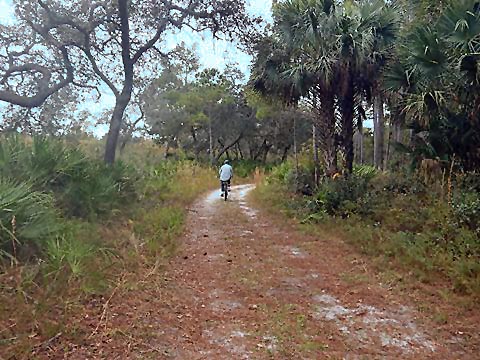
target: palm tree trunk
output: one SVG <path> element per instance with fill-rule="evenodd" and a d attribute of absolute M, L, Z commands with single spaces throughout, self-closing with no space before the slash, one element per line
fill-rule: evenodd
<path fill-rule="evenodd" d="M 334 100 L 333 92 L 320 92 L 319 96 L 320 98 L 320 103 L 317 112 L 316 126 L 320 133 L 318 133 L 321 147 L 323 152 L 327 176 L 332 176 L 338 172 L 337 157 L 337 147 L 335 125 L 336 127 Z"/>
<path fill-rule="evenodd" d="M 345 157 L 345 168 L 347 173 L 351 174 L 353 170 L 354 151 L 353 140 L 353 133 L 354 135 L 353 126 L 353 101 L 350 108 L 350 104 L 344 109 L 343 130 L 343 145 Z"/>
<path fill-rule="evenodd" d="M 320 172 L 320 163 L 319 158 L 318 147 L 317 132 L 315 124 L 313 124 L 312 127 L 312 135 L 313 147 L 314 167 L 314 177 L 315 185 L 319 186 Z"/>
<path fill-rule="evenodd" d="M 213 143 L 212 126 L 212 122 L 210 119 L 209 124 L 209 149 L 210 163 L 213 165 L 215 161 L 215 158 L 213 150 Z"/>
<path fill-rule="evenodd" d="M 381 95 L 375 95 L 374 99 L 373 111 L 374 115 L 374 166 L 378 169 L 383 169 L 384 153 L 384 128 L 385 126 L 384 121 L 383 100 Z"/>
<path fill-rule="evenodd" d="M 391 122 L 390 124 L 388 134 L 385 157 L 384 166 L 383 168 L 386 170 L 388 169 L 388 165 L 390 157 L 391 147 L 392 138 L 393 134 L 393 128 Z"/>
<path fill-rule="evenodd" d="M 363 131 L 363 127 L 362 126 L 359 132 L 359 135 L 360 147 L 359 151 L 360 155 L 360 164 L 363 165 L 364 163 L 364 141 L 365 139 Z"/>
<path fill-rule="evenodd" d="M 402 130 L 400 121 L 395 121 L 395 122 L 393 126 L 393 138 L 394 142 L 399 143 L 402 141 Z"/>
<path fill-rule="evenodd" d="M 355 157 L 357 164 L 358 164 L 362 165 L 364 161 L 364 141 L 363 126 L 362 119 L 359 119 L 358 129 L 355 133 L 354 137 L 355 149 Z"/>
<path fill-rule="evenodd" d="M 295 188 L 298 189 L 298 185 L 299 165 L 298 161 L 297 144 L 296 124 L 296 117 L 294 114 L 293 129 L 293 144 L 294 150 L 295 170 Z"/>

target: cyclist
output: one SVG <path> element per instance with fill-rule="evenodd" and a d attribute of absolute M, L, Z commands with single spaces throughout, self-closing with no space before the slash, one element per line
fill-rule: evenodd
<path fill-rule="evenodd" d="M 228 183 L 228 187 L 230 187 L 231 180 L 233 176 L 233 169 L 231 165 L 229 160 L 225 160 L 223 165 L 222 166 L 219 171 L 219 176 L 221 184 L 221 195 L 223 198 L 224 189 L 224 185 Z"/>

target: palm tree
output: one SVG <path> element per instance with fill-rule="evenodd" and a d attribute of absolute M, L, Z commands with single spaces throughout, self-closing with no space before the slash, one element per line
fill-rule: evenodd
<path fill-rule="evenodd" d="M 292 91 L 296 100 L 308 104 L 314 115 L 314 121 L 324 159 L 327 175 L 331 176 L 338 171 L 337 151 L 340 147 L 344 153 L 344 168 L 347 173 L 352 171 L 354 154 L 353 141 L 356 114 L 362 113 L 360 97 L 365 88 L 367 64 L 374 62 L 379 57 L 377 49 L 382 39 L 392 33 L 394 17 L 386 16 L 388 8 L 382 0 L 366 1 L 359 4 L 349 3 L 338 4 L 331 0 L 289 0 L 276 5 L 274 12 L 275 23 L 270 41 L 272 47 L 257 58 L 254 75 L 257 79 L 256 87 L 261 90 L 270 89 L 270 93 L 280 93 L 289 96 L 288 91 Z"/>
<path fill-rule="evenodd" d="M 399 62 L 392 66 L 385 78 L 386 90 L 400 94 L 402 109 L 414 132 L 423 138 L 430 150 L 422 156 L 433 156 L 447 160 L 455 154 L 460 158 L 464 167 L 468 169 L 478 168 L 480 164 L 480 155 L 477 150 L 480 139 L 480 123 L 479 119 L 480 103 L 480 54 L 480 2 L 473 0 L 454 0 L 448 5 L 433 25 L 413 28 L 407 35 L 405 41 L 406 46 L 401 50 Z"/>
<path fill-rule="evenodd" d="M 317 5 L 317 9 L 310 7 L 308 16 L 303 16 L 303 22 L 299 21 L 293 23 L 294 31 L 299 35 L 291 37 L 303 50 L 307 49 L 312 50 L 307 58 L 306 68 L 313 73 L 323 75 L 320 79 L 326 81 L 318 84 L 319 96 L 327 94 L 333 95 L 336 99 L 341 119 L 338 123 L 340 129 L 338 138 L 343 149 L 345 162 L 344 167 L 347 172 L 351 172 L 353 165 L 353 136 L 356 118 L 361 122 L 361 115 L 363 111 L 361 104 L 361 99 L 367 83 L 372 88 L 376 86 L 379 75 L 389 57 L 393 41 L 396 37 L 398 31 L 397 8 L 386 4 L 383 0 L 374 0 L 357 3 L 343 4 L 343 7 L 335 7 L 333 2 L 325 2 L 314 1 Z M 327 123 L 323 117 L 322 124 L 327 124 L 334 127 L 335 123 Z M 329 105 L 328 101 L 320 101 L 320 107 L 326 107 L 321 103 Z M 306 48 L 305 42 L 311 46 Z M 331 116 L 333 110 L 329 109 Z M 331 133 L 327 136 L 331 138 Z"/>
<path fill-rule="evenodd" d="M 376 0 L 372 1 L 366 1 L 358 4 L 356 8 L 357 16 L 359 20 L 357 34 L 363 36 L 354 42 L 362 53 L 363 57 L 358 63 L 358 67 L 356 77 L 359 89 L 365 99 L 373 103 L 374 127 L 374 165 L 378 168 L 383 168 L 384 142 L 384 116 L 383 112 L 385 95 L 382 90 L 381 82 L 382 74 L 387 65 L 391 62 L 394 57 L 394 51 L 400 28 L 400 17 L 401 9 L 396 5 L 388 4 L 382 0 Z"/>
<path fill-rule="evenodd" d="M 282 61 L 274 66 L 275 71 L 265 71 L 266 78 L 273 79 L 278 79 L 289 84 L 289 88 L 295 96 L 293 97 L 297 102 L 301 99 L 310 106 L 314 114 L 314 125 L 323 154 L 327 175 L 332 175 L 337 172 L 337 147 L 335 105 L 334 63 L 336 58 L 332 55 L 338 52 L 335 36 L 336 21 L 335 6 L 334 2 L 329 0 L 291 0 L 276 5 L 274 13 L 275 20 L 274 33 L 273 37 L 277 44 L 277 48 L 282 49 Z M 278 82 L 274 80 L 271 84 L 278 89 Z M 274 58 L 270 56 L 269 61 L 270 66 Z"/>

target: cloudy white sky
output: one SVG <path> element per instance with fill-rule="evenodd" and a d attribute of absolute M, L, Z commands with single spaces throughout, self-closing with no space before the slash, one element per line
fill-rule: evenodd
<path fill-rule="evenodd" d="M 0 23 L 3 24 L 10 23 L 13 17 L 13 8 L 11 2 L 11 0 L 0 0 Z"/>

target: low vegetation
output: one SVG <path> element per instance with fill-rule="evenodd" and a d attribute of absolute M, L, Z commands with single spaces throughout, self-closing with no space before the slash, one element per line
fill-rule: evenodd
<path fill-rule="evenodd" d="M 478 186 L 480 177 L 476 173 L 448 174 L 443 184 L 426 184 L 414 173 L 406 171 L 402 173 L 384 173 L 367 166 L 356 167 L 351 175 L 324 179 L 310 194 L 304 195 L 295 190 L 305 189 L 306 184 L 298 185 L 301 174 L 310 171 L 308 165 L 301 166 L 295 185 L 295 171 L 293 165 L 286 163 L 273 169 L 272 173 L 257 191 L 257 196 L 288 215 L 297 218 L 301 223 L 335 233 L 352 244 L 365 255 L 375 258 L 379 269 L 383 270 L 402 269 L 404 275 L 426 283 L 437 283 L 456 292 L 476 297 L 480 296 L 480 244 L 479 237 L 480 227 Z M 291 196 L 278 196 L 287 192 Z"/>
<path fill-rule="evenodd" d="M 432 286 L 476 300 L 480 297 L 480 8 L 479 0 L 422 1 L 350 0 L 294 0 L 274 1 L 266 23 L 251 13 L 245 0 L 132 2 L 122 0 L 111 2 L 52 0 L 14 0 L 4 4 L 6 17 L 0 20 L 0 282 L 0 359 L 4 351 L 21 357 L 63 332 L 74 338 L 78 329 L 64 326 L 92 297 L 104 304 L 122 283 L 135 288 L 139 277 L 159 272 L 168 257 L 175 253 L 189 205 L 202 191 L 218 185 L 214 168 L 227 158 L 232 161 L 236 178 L 270 174 L 256 192 L 262 202 L 295 218 L 305 227 L 338 236 L 351 244 L 387 275 L 387 283 L 402 285 L 407 278 L 416 286 Z M 240 70 L 246 68 L 245 57 L 230 53 L 222 69 L 206 67 L 210 61 L 176 36 L 184 29 L 208 31 L 239 41 L 251 57 L 249 78 Z M 203 37 L 202 50 L 210 48 L 209 36 Z M 114 99 L 115 106 L 103 111 L 97 110 Z M 179 42 L 165 47 L 170 38 Z"/>
<path fill-rule="evenodd" d="M 89 298 L 107 296 L 127 274 L 131 276 L 146 269 L 159 270 L 165 258 L 175 252 L 178 236 L 183 230 L 186 208 L 200 193 L 216 185 L 215 175 L 212 170 L 187 161 L 157 161 L 156 165 L 141 167 L 132 165 L 128 160 L 107 166 L 62 141 L 45 138 L 3 137 L 0 141 L 0 159 L 2 171 L 0 178 L 0 263 L 1 269 L 0 309 L 3 332 L 0 337 L 5 353 L 29 354 L 40 341 L 45 341 L 61 332 L 75 332 L 67 324 L 82 302 Z"/>

